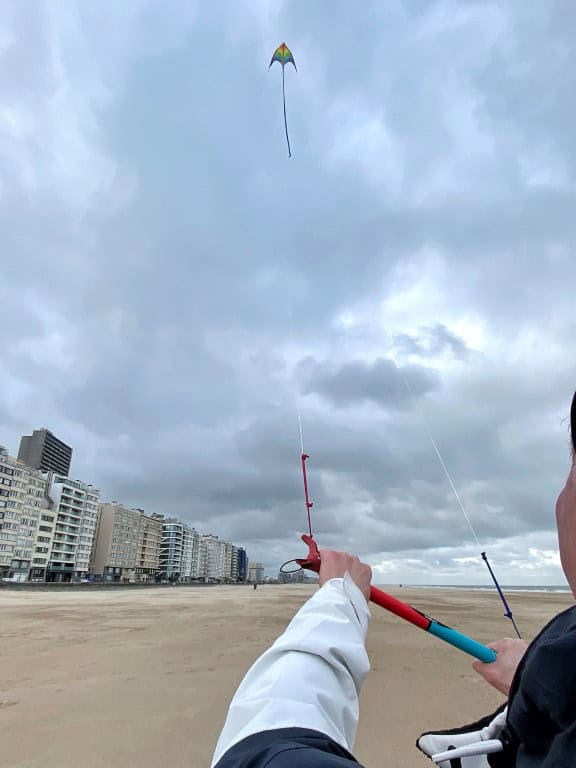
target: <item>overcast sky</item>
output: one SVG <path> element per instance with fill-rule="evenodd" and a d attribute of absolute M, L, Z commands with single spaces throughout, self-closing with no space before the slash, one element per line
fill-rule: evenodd
<path fill-rule="evenodd" d="M 74 448 L 72 476 L 101 487 L 103 498 L 175 516 L 245 547 L 273 573 L 281 562 L 304 552 L 297 536 L 305 529 L 297 410 L 301 409 L 315 529 L 320 545 L 348 549 L 369 560 L 380 583 L 489 583 L 479 553 L 485 548 L 502 583 L 561 584 L 553 506 L 570 464 L 566 414 L 575 385 L 576 198 L 576 4 L 571 0 L 394 0 L 357 3 L 310 0 L 176 0 L 0 1 L 0 442 L 16 455 L 20 436 L 45 425 Z M 283 41 L 291 47 L 299 70 L 286 69 L 287 106 L 293 157 L 288 160 L 282 114 L 280 66 L 267 70 L 273 50 Z M 436 441 L 479 538 L 476 543 L 431 446 L 428 428 Z"/>

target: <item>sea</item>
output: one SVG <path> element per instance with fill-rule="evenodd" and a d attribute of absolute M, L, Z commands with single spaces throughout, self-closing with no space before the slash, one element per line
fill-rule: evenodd
<path fill-rule="evenodd" d="M 383 587 L 400 587 L 424 589 L 463 590 L 486 591 L 495 591 L 494 585 L 474 585 L 470 584 L 454 585 L 437 584 L 433 585 L 428 584 L 426 585 L 410 583 L 398 584 L 379 585 Z M 501 585 L 501 588 L 504 593 L 518 592 L 525 593 L 570 593 L 570 588 L 565 585 L 544 585 L 538 586 L 516 585 Z"/>

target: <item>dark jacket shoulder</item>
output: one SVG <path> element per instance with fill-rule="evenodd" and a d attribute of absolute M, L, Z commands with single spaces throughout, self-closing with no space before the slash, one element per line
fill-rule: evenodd
<path fill-rule="evenodd" d="M 573 606 L 552 619 L 530 645 L 517 671 L 511 688 L 509 701 L 508 724 L 520 744 L 517 761 L 518 768 L 534 765 L 563 767 L 576 765 L 576 606 Z"/>
<path fill-rule="evenodd" d="M 361 768 L 355 759 L 342 747 L 325 735 L 316 731 L 300 728 L 288 728 L 261 732 L 250 736 L 230 748 L 214 768 L 293 768 L 297 766 L 301 768 Z"/>

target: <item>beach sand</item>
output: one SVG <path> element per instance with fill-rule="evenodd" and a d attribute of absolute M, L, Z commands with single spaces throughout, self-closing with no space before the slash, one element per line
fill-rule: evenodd
<path fill-rule="evenodd" d="M 207 767 L 232 694 L 251 663 L 282 632 L 292 615 L 314 590 L 311 586 L 263 586 L 256 591 L 246 587 L 180 588 L 43 592 L 0 590 L 0 767 L 7 768 L 199 768 Z M 492 711 L 503 699 L 474 673 L 469 657 L 374 606 L 367 642 L 372 668 L 362 693 L 360 725 L 355 754 L 367 768 L 411 768 L 431 765 L 413 746 L 421 731 L 455 726 Z M 512 635 L 512 629 L 494 592 L 394 588 L 391 593 L 482 642 Z M 569 594 L 511 593 L 509 599 L 524 637 L 531 638 L 548 619 L 573 603 Z"/>

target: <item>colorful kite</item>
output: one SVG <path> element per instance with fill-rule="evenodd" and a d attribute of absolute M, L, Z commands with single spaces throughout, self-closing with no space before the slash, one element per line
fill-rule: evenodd
<path fill-rule="evenodd" d="M 288 148 L 289 157 L 291 157 L 291 151 L 288 133 L 286 111 L 285 88 L 285 76 L 284 69 L 286 64 L 292 63 L 296 71 L 297 70 L 294 58 L 292 53 L 285 43 L 282 43 L 276 50 L 273 55 L 269 66 L 269 70 L 274 62 L 279 62 L 282 66 L 282 81 L 283 103 L 284 117 L 286 137 Z"/>

